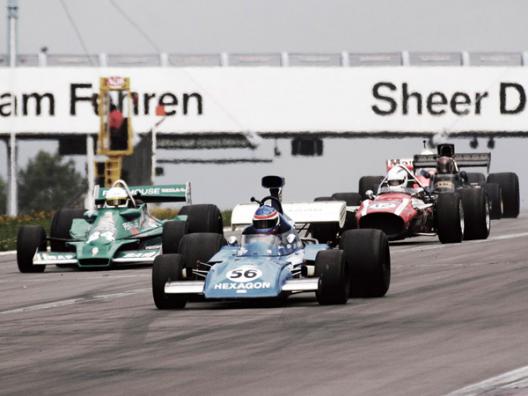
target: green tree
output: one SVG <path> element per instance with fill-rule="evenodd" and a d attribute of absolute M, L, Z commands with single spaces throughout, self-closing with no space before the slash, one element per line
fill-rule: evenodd
<path fill-rule="evenodd" d="M 0 215 L 1 215 L 5 214 L 7 210 L 6 185 L 5 181 L 1 178 L 0 179 Z"/>
<path fill-rule="evenodd" d="M 69 204 L 83 193 L 86 189 L 86 179 L 76 171 L 73 160 L 63 162 L 63 158 L 57 154 L 51 154 L 44 151 L 39 151 L 35 158 L 31 159 L 28 163 L 26 168 L 19 171 L 19 179 L 18 183 L 19 191 L 19 208 L 21 213 L 29 213 L 35 211 L 49 211 L 58 209 Z"/>

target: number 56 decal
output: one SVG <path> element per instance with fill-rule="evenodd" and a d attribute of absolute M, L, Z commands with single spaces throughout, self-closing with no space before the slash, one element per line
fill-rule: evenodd
<path fill-rule="evenodd" d="M 231 270 L 227 272 L 226 277 L 230 280 L 236 282 L 245 282 L 252 281 L 261 277 L 262 275 L 262 271 L 254 266 L 242 266 L 235 269 Z"/>

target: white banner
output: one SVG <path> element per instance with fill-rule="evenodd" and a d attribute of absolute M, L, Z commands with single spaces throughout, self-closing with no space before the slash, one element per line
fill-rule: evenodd
<path fill-rule="evenodd" d="M 99 77 L 116 75 L 130 78 L 132 90 L 138 94 L 133 119 L 134 129 L 139 132 L 149 131 L 159 119 L 155 114 L 156 106 L 163 105 L 168 116 L 160 128 L 161 132 L 183 133 L 197 132 L 407 132 L 528 131 L 528 110 L 526 103 L 528 84 L 528 67 L 415 67 L 331 68 L 307 67 L 273 68 L 269 67 L 191 68 L 51 68 L 0 68 L 0 133 L 97 133 L 99 125 L 93 98 L 98 92 Z"/>

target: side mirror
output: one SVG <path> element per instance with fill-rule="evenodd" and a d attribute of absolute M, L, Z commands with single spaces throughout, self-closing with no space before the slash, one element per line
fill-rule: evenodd
<path fill-rule="evenodd" d="M 122 217 L 123 217 L 127 220 L 133 220 L 139 218 L 141 215 L 141 211 L 137 209 L 133 208 L 129 208 L 131 209 L 127 209 L 120 213 Z"/>
<path fill-rule="evenodd" d="M 373 198 L 374 200 L 374 194 L 373 190 L 370 189 L 366 191 L 365 194 L 367 198 L 372 200 Z"/>
<path fill-rule="evenodd" d="M 466 171 L 460 171 L 459 174 L 463 181 L 468 182 L 468 176 Z"/>
<path fill-rule="evenodd" d="M 234 246 L 238 244 L 238 240 L 237 240 L 236 236 L 233 235 L 228 238 L 228 243 L 230 246 Z"/>

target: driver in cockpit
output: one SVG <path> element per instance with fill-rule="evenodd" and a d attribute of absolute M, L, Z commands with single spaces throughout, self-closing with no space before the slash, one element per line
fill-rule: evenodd
<path fill-rule="evenodd" d="M 131 202 L 129 196 L 127 192 L 124 188 L 117 186 L 109 188 L 105 195 L 105 207 L 111 208 L 112 207 L 117 208 L 121 208 L 134 207 L 133 202 Z"/>
<path fill-rule="evenodd" d="M 253 217 L 252 224 L 244 230 L 243 234 L 247 235 L 252 234 L 260 234 L 279 235 L 290 230 L 291 226 L 286 222 L 282 222 L 278 211 L 274 208 L 268 205 L 261 205 L 256 211 Z"/>
<path fill-rule="evenodd" d="M 406 193 L 411 195 L 420 197 L 423 193 L 423 189 L 414 178 L 410 177 L 408 172 L 404 168 L 400 167 L 393 167 L 389 172 L 386 179 L 386 187 L 385 192 L 393 192 Z"/>

